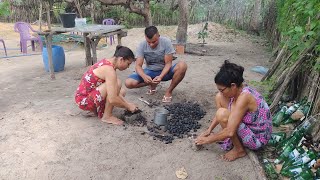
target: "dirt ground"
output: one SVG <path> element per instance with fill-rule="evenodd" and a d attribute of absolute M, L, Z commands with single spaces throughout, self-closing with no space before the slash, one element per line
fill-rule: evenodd
<path fill-rule="evenodd" d="M 194 152 L 189 146 L 188 139 L 175 139 L 172 144 L 166 144 L 162 142 L 153 140 L 151 136 L 140 133 L 147 131 L 147 127 L 138 127 L 129 125 L 125 127 L 108 125 L 100 121 L 95 117 L 85 117 L 74 103 L 74 93 L 80 81 L 82 74 L 86 71 L 83 46 L 64 45 L 66 57 L 65 70 L 56 74 L 56 80 L 50 80 L 49 75 L 44 69 L 41 53 L 39 50 L 31 56 L 0 58 L 0 127 L 0 175 L 1 179 L 164 179 L 177 179 L 175 171 L 183 166 L 188 174 L 188 179 L 257 179 L 257 173 L 254 169 L 254 165 L 248 156 L 233 162 L 224 162 L 219 156 L 224 153 L 216 144 L 208 145 L 203 151 Z M 188 65 L 188 70 L 184 80 L 175 90 L 173 94 L 173 102 L 179 102 L 185 100 L 196 101 L 206 110 L 207 114 L 200 122 L 202 125 L 200 132 L 207 128 L 215 111 L 213 99 L 217 90 L 214 84 L 214 77 L 223 61 L 228 59 L 245 67 L 244 75 L 247 82 L 260 80 L 263 76 L 249 70 L 256 65 L 269 67 L 270 52 L 267 51 L 266 41 L 258 37 L 252 37 L 210 22 L 206 47 L 210 52 L 210 56 L 198 56 L 187 54 L 177 56 L 179 60 L 184 60 Z M 143 111 L 143 115 L 150 121 L 153 116 L 154 109 L 147 106 L 138 100 L 139 97 L 160 100 L 169 84 L 165 81 L 157 94 L 152 96 L 146 95 L 147 88 L 136 89 L 127 91 L 127 99 L 137 104 Z M 13 24 L 0 23 L 0 37 L 6 41 L 9 56 L 19 55 L 19 35 L 13 31 Z M 144 37 L 142 28 L 128 29 L 128 36 L 122 39 L 123 44 L 135 50 L 138 44 Z M 202 25 L 189 25 L 188 32 L 188 42 L 196 44 L 200 42 L 196 37 Z M 98 58 L 111 57 L 116 45 L 103 47 L 99 43 Z M 177 27 L 159 27 L 160 34 L 174 39 Z M 134 71 L 134 65 L 127 70 L 117 74 L 124 81 L 128 75 Z M 119 117 L 124 110 L 115 108 L 114 112 Z M 4 51 L 0 48 L 0 57 L 4 57 Z M 30 46 L 28 52 L 32 53 Z"/>

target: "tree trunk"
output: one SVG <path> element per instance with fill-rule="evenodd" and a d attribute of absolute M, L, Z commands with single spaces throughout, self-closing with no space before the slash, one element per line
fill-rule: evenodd
<path fill-rule="evenodd" d="M 145 20 L 145 27 L 147 27 L 153 25 L 152 21 L 152 17 L 150 9 L 150 4 L 149 0 L 145 0 L 144 3 L 145 3 L 144 6 L 144 14 L 143 16 Z"/>
<path fill-rule="evenodd" d="M 43 9 L 42 5 L 42 1 L 40 0 L 39 0 L 40 5 L 39 10 L 39 31 L 42 31 L 42 7 Z"/>
<path fill-rule="evenodd" d="M 259 26 L 260 22 L 259 21 L 260 17 L 259 19 L 261 12 L 261 0 L 255 0 L 255 4 L 254 7 L 253 12 L 250 23 L 250 28 L 248 29 L 252 32 L 257 33 L 255 34 L 259 35 Z"/>
<path fill-rule="evenodd" d="M 184 0 L 180 0 L 178 1 L 179 7 L 179 17 L 180 19 L 178 23 L 178 27 L 176 36 L 176 40 L 178 44 L 186 44 L 187 38 L 188 19 L 188 1 Z"/>
<path fill-rule="evenodd" d="M 91 14 L 92 24 L 95 24 L 95 18 L 94 20 L 95 16 L 94 18 L 95 13 L 94 0 L 91 0 Z"/>

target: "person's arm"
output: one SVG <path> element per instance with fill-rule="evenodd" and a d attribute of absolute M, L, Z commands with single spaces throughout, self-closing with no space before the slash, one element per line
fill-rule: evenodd
<path fill-rule="evenodd" d="M 137 74 L 143 78 L 144 82 L 148 84 L 152 82 L 152 78 L 144 73 L 144 71 L 142 67 L 144 61 L 143 57 L 137 57 L 136 62 L 136 63 L 135 67 Z"/>
<path fill-rule="evenodd" d="M 173 55 L 174 52 L 175 54 L 175 51 L 171 42 L 170 39 L 165 38 L 164 37 L 163 42 L 165 45 L 165 54 L 164 59 L 165 65 L 160 75 L 154 78 L 153 81 L 156 83 L 160 83 L 164 76 L 169 72 L 171 67 L 172 67 Z"/>
<path fill-rule="evenodd" d="M 245 114 L 248 110 L 249 102 L 249 94 L 241 94 L 238 98 L 238 99 L 229 116 L 228 120 L 227 127 L 223 129 L 219 132 L 214 134 L 210 134 L 209 136 L 205 137 L 200 137 L 196 140 L 196 144 L 209 144 L 217 141 L 221 141 L 227 138 L 233 137 L 236 132 L 237 134 L 237 130 Z"/>
<path fill-rule="evenodd" d="M 142 77 L 145 83 L 150 84 L 152 82 L 152 78 L 144 73 L 144 71 L 142 67 L 144 62 L 144 47 L 146 42 L 141 42 L 137 48 L 136 55 L 135 69 L 137 74 Z"/>
<path fill-rule="evenodd" d="M 164 57 L 165 65 L 160 75 L 156 77 L 155 77 L 153 81 L 158 83 L 162 82 L 161 81 L 168 72 L 169 72 L 172 65 L 173 55 L 171 54 L 166 54 Z"/>
<path fill-rule="evenodd" d="M 213 130 L 219 123 L 216 119 L 215 116 L 214 116 L 210 125 L 207 130 L 200 135 L 201 136 L 202 136 L 206 137 L 210 135 Z M 222 98 L 222 94 L 220 92 L 216 94 L 215 99 L 216 108 L 218 109 L 222 107 L 223 107 L 223 106 L 221 102 L 223 97 Z M 224 107 L 224 108 L 228 108 L 226 107 Z"/>
<path fill-rule="evenodd" d="M 104 73 L 105 80 L 107 92 L 107 99 L 110 103 L 111 105 L 122 108 L 125 108 L 132 112 L 134 112 L 137 107 L 134 104 L 128 103 L 121 98 L 118 94 L 118 85 L 116 72 L 111 68 L 113 67 L 104 67 L 107 69 L 103 71 Z"/>

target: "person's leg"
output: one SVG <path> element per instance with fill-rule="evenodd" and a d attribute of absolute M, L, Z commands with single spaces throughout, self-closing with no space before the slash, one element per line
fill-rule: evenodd
<path fill-rule="evenodd" d="M 138 88 L 143 87 L 149 85 L 150 87 L 149 93 L 147 94 L 154 94 L 156 90 L 157 84 L 152 84 L 154 83 L 149 84 L 145 83 L 142 77 L 137 74 L 138 73 L 133 73 L 126 79 L 125 84 L 128 89 Z M 152 78 L 152 79 L 157 76 L 160 75 L 161 71 L 153 71 L 146 69 L 144 69 L 144 73 Z"/>
<path fill-rule="evenodd" d="M 105 106 L 102 118 L 100 119 L 104 122 L 117 125 L 122 125 L 123 123 L 123 121 L 116 117 L 112 115 L 112 111 L 114 107 L 114 106 L 111 105 L 107 98 L 107 92 L 106 85 L 107 84 L 103 83 L 98 88 L 102 96 L 102 98 L 106 99 L 105 102 Z M 118 96 L 120 92 L 120 96 L 122 99 L 124 94 L 125 96 L 125 93 L 121 88 L 122 85 L 120 80 L 118 78 L 118 92 L 117 90 Z"/>
<path fill-rule="evenodd" d="M 172 97 L 172 92 L 179 83 L 181 82 L 185 75 L 187 68 L 187 64 L 185 62 L 181 61 L 177 63 L 174 68 L 173 71 L 174 74 L 173 75 L 172 80 L 169 87 L 166 91 L 164 96 L 167 97 Z"/>
<path fill-rule="evenodd" d="M 239 139 L 238 135 L 236 132 L 231 138 L 230 138 L 233 144 L 233 149 L 228 152 L 224 155 L 223 154 L 223 159 L 227 160 L 228 161 L 232 161 L 238 158 L 244 157 L 246 154 L 244 147 Z M 219 108 L 216 113 L 216 118 L 222 128 L 226 128 L 230 112 L 228 109 L 224 108 Z"/>

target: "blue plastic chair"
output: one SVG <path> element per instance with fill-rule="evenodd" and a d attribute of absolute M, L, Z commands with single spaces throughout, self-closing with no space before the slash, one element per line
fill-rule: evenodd
<path fill-rule="evenodd" d="M 102 23 L 104 25 L 116 25 L 115 20 L 111 18 L 106 18 L 108 19 L 104 19 Z M 112 45 L 112 41 L 114 41 L 114 35 L 111 35 L 110 38 L 110 45 Z M 107 37 L 106 39 L 106 44 L 107 42 Z"/>

